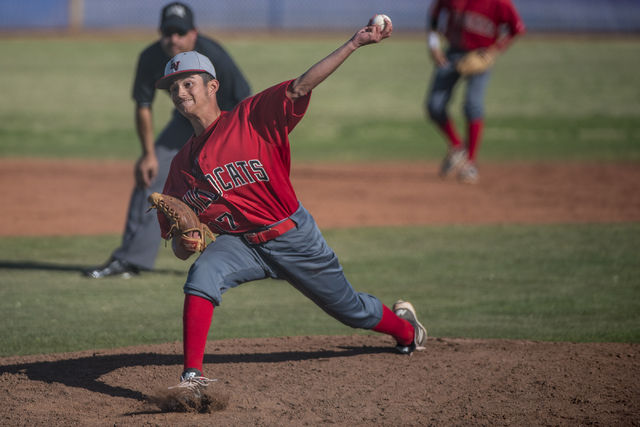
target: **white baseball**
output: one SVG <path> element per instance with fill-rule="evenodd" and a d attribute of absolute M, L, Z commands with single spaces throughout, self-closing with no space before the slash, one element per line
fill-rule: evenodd
<path fill-rule="evenodd" d="M 382 32 L 385 28 L 386 24 L 384 20 L 385 19 L 386 19 L 390 22 L 391 22 L 390 18 L 386 15 L 382 14 L 379 14 L 374 16 L 373 20 L 373 24 L 380 25 L 381 29 Z"/>

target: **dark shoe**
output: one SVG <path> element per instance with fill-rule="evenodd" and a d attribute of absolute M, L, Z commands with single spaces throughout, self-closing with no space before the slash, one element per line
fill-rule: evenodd
<path fill-rule="evenodd" d="M 397 351 L 403 354 L 407 354 L 411 355 L 415 350 L 421 351 L 425 349 L 427 338 L 427 330 L 418 320 L 414 309 L 411 303 L 400 300 L 395 303 L 392 310 L 399 317 L 410 322 L 414 328 L 414 339 L 412 343 L 406 346 L 398 344 L 396 347 Z"/>
<path fill-rule="evenodd" d="M 140 270 L 136 267 L 126 261 L 114 259 L 112 258 L 105 264 L 101 266 L 88 269 L 83 272 L 85 276 L 97 279 L 113 276 L 120 276 L 125 279 L 128 279 L 138 274 Z"/>

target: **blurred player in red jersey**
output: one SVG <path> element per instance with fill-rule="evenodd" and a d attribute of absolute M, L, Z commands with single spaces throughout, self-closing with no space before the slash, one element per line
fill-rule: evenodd
<path fill-rule="evenodd" d="M 440 168 L 440 177 L 446 177 L 458 172 L 458 179 L 463 182 L 473 184 L 478 181 L 478 172 L 476 158 L 481 139 L 484 121 L 484 102 L 485 92 L 490 76 L 490 70 L 466 77 L 467 85 L 464 103 L 464 112 L 468 127 L 468 132 L 466 144 L 462 141 L 453 122 L 447 112 L 447 106 L 451 98 L 454 87 L 461 76 L 456 69 L 456 63 L 468 52 L 478 49 L 484 49 L 496 54 L 506 49 L 516 35 L 525 33 L 525 26 L 511 0 L 435 0 L 427 16 L 429 32 L 429 49 L 436 68 L 426 102 L 427 113 L 447 138 L 449 150 Z M 445 54 L 440 45 L 440 19 L 446 15 L 446 23 L 444 33 L 449 45 Z"/>

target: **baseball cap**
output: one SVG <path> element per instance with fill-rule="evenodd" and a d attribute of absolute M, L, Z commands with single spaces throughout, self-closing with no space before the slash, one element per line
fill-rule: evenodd
<path fill-rule="evenodd" d="M 194 23 L 192 10 L 184 4 L 179 2 L 175 2 L 167 5 L 162 9 L 160 31 L 164 33 L 168 29 L 172 28 L 187 32 L 194 28 Z"/>
<path fill-rule="evenodd" d="M 200 73 L 205 72 L 210 74 L 216 79 L 216 74 L 214 66 L 207 57 L 194 51 L 181 53 L 173 57 L 165 66 L 164 76 L 156 82 L 156 89 L 168 89 L 173 78 L 178 75 L 186 73 Z"/>

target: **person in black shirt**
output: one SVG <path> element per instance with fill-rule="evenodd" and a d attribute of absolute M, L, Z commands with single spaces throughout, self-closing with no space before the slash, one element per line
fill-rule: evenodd
<path fill-rule="evenodd" d="M 217 94 L 220 109 L 228 111 L 251 94 L 250 86 L 229 54 L 215 41 L 199 34 L 194 24 L 193 13 L 189 7 L 179 2 L 173 2 L 162 9 L 160 28 L 160 39 L 145 49 L 139 57 L 133 88 L 133 97 L 136 103 L 135 112 L 135 122 L 143 153 L 135 164 L 136 185 L 131 196 L 125 229 L 121 245 L 112 254 L 110 259 L 103 265 L 85 270 L 83 275 L 96 279 L 111 276 L 129 277 L 153 268 L 161 240 L 158 222 L 155 215 L 145 214 L 148 208 L 147 196 L 153 192 L 161 192 L 168 174 L 172 159 L 194 132 L 190 122 L 175 109 L 172 118 L 154 142 L 152 104 L 156 92 L 155 83 L 163 76 L 166 63 L 178 53 L 195 51 L 208 57 L 214 65 L 221 88 Z"/>

